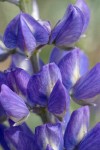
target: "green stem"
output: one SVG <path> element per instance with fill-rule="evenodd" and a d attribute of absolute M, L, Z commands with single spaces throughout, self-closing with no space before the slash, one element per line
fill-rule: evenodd
<path fill-rule="evenodd" d="M 22 12 L 26 12 L 25 5 L 25 4 L 24 0 L 20 0 L 19 3 L 19 7 Z"/>
<path fill-rule="evenodd" d="M 41 119 L 43 123 L 47 123 L 50 122 L 48 115 L 48 112 L 45 108 L 41 107 L 32 107 L 34 108 L 30 107 L 27 103 L 27 107 L 29 108 L 30 112 L 32 112 L 38 115 Z"/>
<path fill-rule="evenodd" d="M 30 58 L 32 66 L 33 66 L 34 73 L 37 73 L 40 69 L 39 56 L 39 50 L 35 50 L 31 56 Z"/>

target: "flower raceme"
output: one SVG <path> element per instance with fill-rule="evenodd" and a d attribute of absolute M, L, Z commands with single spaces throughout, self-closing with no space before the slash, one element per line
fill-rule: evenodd
<path fill-rule="evenodd" d="M 84 33 L 87 28 L 89 22 L 90 16 L 90 12 L 88 7 L 84 0 L 77 0 L 76 4 L 74 5 L 69 5 L 62 19 L 59 21 L 58 22 L 54 28 L 51 33 L 50 42 L 51 43 L 55 44 L 58 47 L 66 48 L 67 49 L 68 47 L 72 47 L 74 43 L 78 41 L 79 39 Z"/>
<path fill-rule="evenodd" d="M 74 43 L 78 41 L 87 28 L 89 22 L 90 16 L 90 12 L 88 7 L 84 0 L 77 0 L 76 4 L 74 5 L 69 5 L 66 11 L 64 16 L 57 24 L 51 32 L 51 30 L 49 22 L 45 21 L 37 21 L 29 15 L 25 13 L 22 13 L 22 12 L 13 19 L 8 25 L 5 31 L 4 36 L 4 43 L 6 46 L 6 47 L 11 49 L 18 48 L 23 51 L 27 53 L 27 54 L 31 54 L 34 50 L 39 48 L 40 47 L 49 43 L 52 44 L 52 43 L 59 47 L 67 48 L 72 46 Z M 50 36 L 50 41 L 49 39 Z"/>
<path fill-rule="evenodd" d="M 55 62 L 58 66 L 60 70 L 62 77 L 62 81 L 67 90 L 69 91 L 71 96 L 74 101 L 81 105 L 91 105 L 94 103 L 96 96 L 98 96 L 100 93 L 100 83 L 99 85 L 100 77 L 100 63 L 98 63 L 91 69 L 89 69 L 89 61 L 87 55 L 82 51 L 78 48 L 75 48 L 70 51 L 66 52 L 67 51 L 63 51 L 57 48 L 54 48 L 52 51 L 50 58 L 50 62 Z M 58 58 L 57 56 L 58 53 Z"/>
<path fill-rule="evenodd" d="M 8 25 L 4 33 L 3 40 L 0 35 L 0 41 L 4 42 L 5 46 L 2 47 L 0 42 L 0 61 L 5 60 L 11 54 L 11 63 L 9 67 L 6 71 L 0 73 L 0 144 L 4 150 L 76 150 L 99 150 L 100 144 L 100 122 L 90 130 L 89 129 L 90 111 L 87 105 L 91 105 L 95 101 L 95 97 L 100 94 L 100 63 L 96 64 L 90 71 L 89 68 L 89 61 L 87 55 L 83 51 L 73 45 L 80 39 L 80 38 L 85 32 L 88 26 L 90 18 L 90 12 L 88 6 L 84 0 L 77 0 L 75 5 L 70 4 L 67 8 L 65 13 L 63 17 L 55 26 L 52 30 L 49 22 L 47 21 L 37 20 L 39 13 L 37 4 L 35 0 L 34 4 L 38 14 L 35 15 L 36 19 L 30 15 L 25 12 L 20 12 Z M 54 47 L 51 53 L 49 63 L 45 65 L 39 56 L 40 48 L 48 44 L 53 44 L 57 47 Z M 25 119 L 29 116 L 30 112 L 36 114 L 41 117 L 43 123 L 35 128 L 34 133 L 25 122 Z M 77 103 L 81 105 L 86 105 L 79 108 L 71 113 L 70 110 L 70 100 L 73 99 Z M 5 120 L 7 121 L 7 126 L 3 125 Z M 30 56 L 26 62 L 26 55 Z M 18 4 L 20 7 L 20 0 L 18 0 Z"/>
<path fill-rule="evenodd" d="M 72 113 L 69 121 L 65 131 L 64 138 L 62 134 L 61 124 L 60 123 L 52 124 L 50 123 L 39 126 L 38 125 L 35 129 L 35 133 L 34 134 L 28 129 L 27 129 L 26 125 L 23 124 L 17 127 L 10 127 L 9 129 L 5 130 L 5 135 L 13 145 L 15 147 L 20 150 L 29 150 L 27 149 L 34 150 L 58 150 L 99 150 L 100 142 L 100 137 L 99 139 L 100 133 L 100 123 L 99 123 L 89 131 L 89 108 L 88 106 L 84 106 L 76 110 Z"/>
<path fill-rule="evenodd" d="M 14 18 L 8 25 L 5 31 L 4 36 L 4 44 L 10 49 L 18 48 L 23 51 L 27 53 L 27 54 L 30 53 L 39 47 L 40 47 L 48 43 L 50 32 L 49 26 L 50 26 L 49 22 L 43 22 L 41 23 L 37 21 L 32 17 L 29 14 L 23 13 L 22 12 Z"/>

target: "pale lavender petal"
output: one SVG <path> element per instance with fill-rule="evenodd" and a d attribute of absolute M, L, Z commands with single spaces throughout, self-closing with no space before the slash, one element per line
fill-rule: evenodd
<path fill-rule="evenodd" d="M 89 123 L 89 107 L 87 106 L 83 107 L 82 107 L 77 110 L 75 110 L 72 114 L 67 126 L 64 137 L 64 145 L 67 150 L 73 150 L 79 143 L 86 134 L 88 129 Z"/>
<path fill-rule="evenodd" d="M 86 136 L 81 142 L 78 147 L 78 150 L 99 150 L 100 148 L 100 123 L 97 123 L 96 126 L 91 129 Z"/>
<path fill-rule="evenodd" d="M 29 111 L 25 103 L 24 104 L 24 100 L 15 93 L 8 88 L 10 87 L 7 87 L 7 86 L 3 84 L 1 87 L 0 100 L 0 102 L 2 106 L 8 117 L 9 118 L 15 122 L 21 121 L 21 120 L 25 118 L 29 115 Z"/>
<path fill-rule="evenodd" d="M 8 70 L 5 72 L 9 87 L 14 91 L 18 93 L 20 93 L 20 91 L 23 95 L 27 95 L 27 85 L 29 81 L 30 77 L 30 75 L 24 70 L 20 68 L 16 68 Z"/>
<path fill-rule="evenodd" d="M 46 149 L 49 144 L 52 148 L 52 149 L 57 150 L 62 150 L 63 148 L 63 139 L 61 125 L 59 124 L 44 124 L 44 125 L 36 127 L 35 132 L 35 137 L 37 140 L 37 144 L 39 148 L 38 150 L 42 150 Z"/>
<path fill-rule="evenodd" d="M 95 101 L 95 96 L 99 94 L 100 94 L 100 63 L 97 63 L 92 69 L 78 80 L 72 90 L 72 95 L 75 101 L 80 104 L 84 104 L 83 105 L 87 103 L 88 104 L 92 102 L 94 98 Z"/>
<path fill-rule="evenodd" d="M 52 31 L 50 41 L 50 43 L 54 43 L 56 46 L 63 47 L 68 47 L 70 46 L 77 41 L 80 37 L 81 36 L 84 24 L 84 16 L 80 9 L 77 7 L 73 5 L 69 5 L 69 6 L 66 11 L 64 16 L 58 23 Z"/>
<path fill-rule="evenodd" d="M 50 61 L 49 59 L 50 62 L 55 62 L 57 65 L 61 59 L 67 54 L 70 52 L 63 50 L 56 47 L 55 46 L 52 50 L 50 57 Z"/>
<path fill-rule="evenodd" d="M 33 150 L 34 148 L 34 137 L 28 134 L 27 134 L 25 130 L 22 130 L 20 126 L 16 127 L 11 127 L 5 131 L 5 135 L 8 140 L 11 142 L 9 143 L 12 143 L 15 148 L 19 150 Z"/>
<path fill-rule="evenodd" d="M 48 103 L 48 110 L 55 115 L 60 118 L 63 118 L 68 110 L 69 110 L 70 99 L 69 95 L 67 91 L 63 85 L 60 80 L 58 80 L 53 89 L 50 95 L 50 97 Z"/>
<path fill-rule="evenodd" d="M 46 149 L 47 150 L 53 150 L 49 144 Z"/>
<path fill-rule="evenodd" d="M 90 20 L 90 11 L 88 6 L 85 1 L 86 0 L 77 0 L 76 5 L 82 12 L 84 15 L 84 21 L 85 19 L 84 24 L 83 31 L 84 33 L 87 28 Z"/>
<path fill-rule="evenodd" d="M 85 53 L 78 48 L 76 48 L 74 49 L 63 57 L 60 61 L 58 65 L 58 66 L 60 69 L 62 75 L 62 79 L 63 83 L 67 89 L 70 89 L 76 82 L 81 76 L 87 72 L 89 67 L 89 63 L 88 58 Z"/>
<path fill-rule="evenodd" d="M 21 12 L 21 13 L 14 18 L 8 25 L 5 31 L 4 36 L 4 43 L 7 47 L 11 49 L 12 48 L 17 48 L 17 47 L 24 51 L 27 55 L 29 52 L 29 54 L 33 51 L 39 46 L 41 46 L 47 44 L 49 39 L 49 34 L 46 28 L 43 26 L 37 21 L 28 14 L 24 13 Z"/>
<path fill-rule="evenodd" d="M 45 65 L 39 73 L 32 76 L 29 81 L 27 89 L 29 100 L 30 98 L 30 101 L 36 104 L 39 104 L 44 106 L 47 105 L 48 100 L 51 92 L 52 92 L 53 88 L 56 83 L 58 79 L 61 80 L 62 80 L 61 76 L 60 71 L 56 64 L 52 63 Z"/>

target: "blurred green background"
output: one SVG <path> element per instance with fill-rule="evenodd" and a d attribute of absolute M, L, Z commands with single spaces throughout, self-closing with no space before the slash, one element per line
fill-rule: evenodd
<path fill-rule="evenodd" d="M 90 8 L 91 12 L 91 18 L 89 26 L 86 33 L 86 38 L 82 38 L 77 44 L 77 46 L 78 46 L 82 49 L 88 54 L 90 61 L 90 65 L 91 67 L 95 65 L 96 63 L 100 61 L 100 0 L 87 0 L 87 2 Z M 40 14 L 40 18 L 43 20 L 48 20 L 51 22 L 52 28 L 60 18 L 62 18 L 68 4 L 71 3 L 75 3 L 75 0 L 37 0 L 39 6 Z M 7 24 L 9 23 L 12 18 L 16 16 L 19 12 L 19 9 L 15 5 L 5 2 L 0 2 L 0 33 L 3 34 Z M 92 108 L 92 116 L 91 114 L 92 121 L 92 125 L 99 121 L 100 121 L 100 114 L 99 109 L 100 107 L 97 106 L 96 108 Z M 50 52 L 52 48 L 52 46 L 46 46 L 41 53 L 41 57 L 47 62 L 49 57 Z M 31 127 L 32 128 L 38 124 L 38 125 L 41 124 L 41 120 L 33 115 L 29 118 L 29 123 Z M 9 60 L 5 61 L 7 62 L 0 63 L 0 67 L 2 71 L 3 70 L 8 67 L 8 62 L 10 61 L 10 58 L 8 58 Z M 74 109 L 78 106 L 76 104 L 72 104 Z M 31 4 L 28 8 L 29 12 L 30 12 L 31 9 L 30 8 Z"/>

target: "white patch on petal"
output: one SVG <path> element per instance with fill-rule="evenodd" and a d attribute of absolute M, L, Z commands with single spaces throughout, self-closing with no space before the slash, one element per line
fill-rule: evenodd
<path fill-rule="evenodd" d="M 73 72 L 71 80 L 74 85 L 76 82 L 80 77 L 79 67 L 77 62 L 76 61 L 75 67 L 73 71 Z"/>
<path fill-rule="evenodd" d="M 24 20 L 31 31 L 34 36 L 35 30 L 31 24 L 23 17 Z"/>
<path fill-rule="evenodd" d="M 86 134 L 87 132 L 87 128 L 85 124 L 82 124 L 82 125 L 78 134 L 77 138 L 78 142 L 80 142 Z"/>

